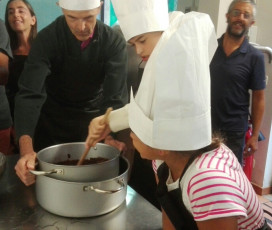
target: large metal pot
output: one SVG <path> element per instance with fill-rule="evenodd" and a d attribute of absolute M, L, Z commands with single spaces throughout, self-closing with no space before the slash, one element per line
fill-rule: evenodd
<path fill-rule="evenodd" d="M 53 230 L 51 229 L 58 230 L 112 230 L 116 229 L 121 230 L 128 230 L 127 225 L 127 215 L 126 202 L 123 202 L 117 209 L 107 214 L 95 217 L 89 218 L 65 218 L 61 216 L 52 214 L 45 211 L 43 211 L 47 213 L 42 213 L 37 217 L 36 222 L 40 227 L 36 229 Z"/>
<path fill-rule="evenodd" d="M 99 163 L 92 164 L 86 165 L 61 165 L 55 164 L 58 162 L 67 161 L 68 159 L 73 160 L 79 160 L 85 149 L 85 143 L 81 142 L 71 143 L 61 144 L 45 148 L 37 153 L 37 158 L 40 171 L 31 170 L 32 173 L 38 176 L 45 175 L 49 175 L 53 178 L 73 182 L 92 182 L 110 179 L 117 176 L 119 172 L 119 160 L 120 152 L 118 149 L 106 144 L 98 143 L 95 148 L 91 148 L 86 158 L 87 159 L 98 157 L 108 158 L 109 160 Z"/>
<path fill-rule="evenodd" d="M 118 176 L 111 179 L 97 182 L 86 182 L 82 183 L 76 182 L 70 182 L 59 180 L 46 176 L 38 176 L 36 182 L 36 197 L 39 204 L 46 210 L 54 214 L 67 217 L 89 217 L 101 215 L 112 211 L 121 205 L 125 199 L 127 190 L 127 176 L 129 165 L 128 160 L 122 157 L 119 158 L 120 164 L 120 172 Z"/>

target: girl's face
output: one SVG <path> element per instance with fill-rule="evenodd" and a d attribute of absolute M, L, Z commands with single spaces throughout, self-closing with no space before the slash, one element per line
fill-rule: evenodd
<path fill-rule="evenodd" d="M 13 30 L 17 33 L 18 32 L 29 32 L 31 31 L 31 27 L 36 24 L 36 18 L 35 16 L 31 16 L 31 14 L 28 8 L 25 4 L 25 3 L 19 0 L 11 1 L 8 7 L 8 21 L 12 30 Z"/>
<path fill-rule="evenodd" d="M 152 160 L 159 159 L 161 159 L 161 154 L 160 150 L 152 148 L 146 145 L 132 132 L 131 132 L 130 136 L 132 139 L 133 144 L 134 146 L 140 154 L 141 156 L 141 158 Z"/>
<path fill-rule="evenodd" d="M 162 32 L 160 31 L 156 32 L 152 32 L 139 35 L 132 38 L 128 41 L 128 43 L 135 47 L 136 51 L 137 54 L 141 57 L 143 61 L 147 61 L 149 57 L 154 49 L 161 36 Z"/>

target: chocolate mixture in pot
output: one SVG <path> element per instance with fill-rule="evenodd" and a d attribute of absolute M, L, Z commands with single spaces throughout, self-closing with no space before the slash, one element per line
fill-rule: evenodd
<path fill-rule="evenodd" d="M 95 158 L 85 159 L 82 164 L 82 165 L 86 165 L 95 164 L 103 162 L 110 160 L 109 159 L 101 157 L 99 157 Z M 62 165 L 77 165 L 78 161 L 79 160 L 71 160 L 69 159 L 65 161 L 58 162 L 55 164 Z"/>

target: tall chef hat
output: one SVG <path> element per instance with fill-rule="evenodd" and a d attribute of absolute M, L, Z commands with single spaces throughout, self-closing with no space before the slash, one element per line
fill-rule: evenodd
<path fill-rule="evenodd" d="M 59 0 L 59 2 L 58 2 L 60 7 L 67 10 L 73 10 L 78 11 L 85 10 L 89 10 L 97 8 L 100 6 L 100 0 Z"/>
<path fill-rule="evenodd" d="M 112 3 L 121 28 L 125 38 L 127 41 L 135 36 L 145 33 L 150 32 L 159 31 L 163 31 L 168 28 L 169 22 L 168 9 L 168 5 L 167 0 L 112 0 Z"/>
<path fill-rule="evenodd" d="M 192 12 L 184 15 L 180 12 L 176 12 L 174 19 L 170 18 L 171 22 L 169 27 L 162 35 L 146 64 L 140 85 L 135 100 L 132 93 L 128 110 L 129 125 L 131 129 L 143 143 L 151 147 L 158 149 L 178 151 L 197 150 L 209 145 L 212 137 L 211 126 L 210 91 L 210 76 L 209 65 L 217 46 L 216 42 L 217 40 L 213 24 L 210 18 L 207 14 Z"/>

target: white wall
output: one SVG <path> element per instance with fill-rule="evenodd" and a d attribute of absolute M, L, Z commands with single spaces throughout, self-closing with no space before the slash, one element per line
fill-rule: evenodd
<path fill-rule="evenodd" d="M 272 47 L 272 29 L 271 25 L 272 19 L 272 1 L 270 0 L 259 0 L 257 3 L 257 12 L 256 23 L 258 27 L 258 31 L 257 38 L 258 42 L 263 45 L 266 46 Z"/>
<path fill-rule="evenodd" d="M 215 0 L 211 1 L 203 0 L 199 0 L 199 5 L 198 10 L 199 12 L 208 13 L 210 16 L 212 21 L 213 21 L 217 35 L 217 37 L 221 37 L 221 35 L 225 32 L 227 24 L 226 23 L 226 15 L 228 8 L 228 7 L 232 0 Z"/>
<path fill-rule="evenodd" d="M 216 32 L 218 28 L 218 19 L 220 15 L 218 14 L 220 2 L 220 0 L 206 1 L 208 0 L 199 0 L 199 5 L 198 10 L 199 12 L 208 13 L 210 16 L 212 21 L 213 21 L 215 28 Z M 211 3 L 212 1 L 212 5 Z"/>
<path fill-rule="evenodd" d="M 271 180 L 272 182 L 272 170 L 271 166 L 272 160 L 272 156 L 271 152 L 272 146 L 272 136 L 270 136 L 271 130 L 271 122 L 272 112 L 271 108 L 272 102 L 272 80 L 271 82 L 272 74 L 272 65 L 268 61 L 268 57 L 266 54 L 265 58 L 266 62 L 266 73 L 269 78 L 265 93 L 266 100 L 265 105 L 265 112 L 262 125 L 261 130 L 266 138 L 267 139 L 259 143 L 259 148 L 254 157 L 255 159 L 255 166 L 253 170 L 252 178 L 252 182 L 260 187 L 264 188 L 268 188 L 272 185 Z M 257 38 L 257 43 L 260 43 Z"/>
<path fill-rule="evenodd" d="M 270 135 L 269 145 L 268 145 L 266 162 L 265 169 L 266 169 L 265 171 L 263 183 L 263 187 L 270 187 L 272 184 L 272 169 L 271 165 L 272 159 L 272 136 Z M 255 177 L 255 173 L 254 171 L 254 175 Z M 271 128 L 272 130 L 272 125 Z"/>
<path fill-rule="evenodd" d="M 217 25 L 217 36 L 220 37 L 221 37 L 222 34 L 225 33 L 227 25 L 226 20 L 226 15 L 229 6 L 232 1 L 233 0 L 220 0 L 219 13 Z M 206 2 L 208 1 L 202 0 Z"/>
<path fill-rule="evenodd" d="M 198 6 L 199 2 L 199 0 L 178 0 L 177 10 L 180 11 L 184 12 L 184 13 L 188 10 L 190 9 L 192 11 L 197 11 Z"/>
<path fill-rule="evenodd" d="M 271 126 L 272 112 L 272 64 L 267 61 L 266 64 L 267 66 L 268 84 L 266 88 L 266 103 L 265 114 L 262 127 L 263 132 L 267 138 L 263 143 L 261 142 L 257 153 L 255 157 L 256 165 L 253 171 L 253 176 L 252 180 L 255 184 L 260 185 L 264 188 L 272 186 L 272 137 L 270 136 L 272 125 Z M 272 0 L 257 0 L 257 15 L 256 19 L 257 33 L 257 43 L 265 46 L 272 47 L 272 29 L 271 25 L 272 19 Z"/>

